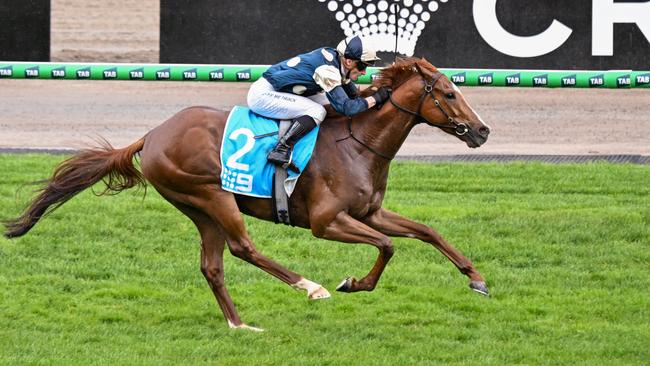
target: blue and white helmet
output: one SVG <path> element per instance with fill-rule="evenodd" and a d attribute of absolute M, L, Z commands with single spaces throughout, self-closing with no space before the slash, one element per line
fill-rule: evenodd
<path fill-rule="evenodd" d="M 339 54 L 343 55 L 345 58 L 360 61 L 369 65 L 373 65 L 377 61 L 381 59 L 377 57 L 375 49 L 371 45 L 369 41 L 358 35 L 345 38 L 341 41 L 336 48 Z"/>

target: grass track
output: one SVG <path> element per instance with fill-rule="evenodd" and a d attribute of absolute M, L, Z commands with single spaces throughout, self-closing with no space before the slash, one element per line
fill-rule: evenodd
<path fill-rule="evenodd" d="M 229 330 L 199 269 L 198 235 L 190 222 L 150 189 L 143 200 L 142 192 L 128 191 L 113 197 L 94 197 L 91 192 L 83 192 L 40 223 L 25 237 L 12 240 L 0 239 L 0 364 L 112 365 L 116 364 L 323 365 L 517 365 L 646 365 L 650 357 L 650 201 L 650 166 L 599 164 L 573 165 L 460 163 L 432 165 L 400 162 L 393 165 L 385 207 L 432 226 L 473 261 L 488 281 L 493 297 L 486 299 L 467 290 L 467 280 L 445 258 L 429 246 L 413 240 L 395 239 L 396 252 L 375 292 L 356 294 L 334 294 L 331 300 L 313 302 L 257 269 L 226 254 L 226 282 L 245 322 L 267 329 L 263 334 Z M 251 236 L 263 253 L 332 290 L 344 276 L 364 276 L 376 258 L 376 250 L 368 246 L 355 246 L 314 239 L 309 232 L 247 219 Z M 0 218 L 17 216 L 31 193 L 29 185 L 16 192 L 24 182 L 46 178 L 63 157 L 44 155 L 0 155 Z"/>

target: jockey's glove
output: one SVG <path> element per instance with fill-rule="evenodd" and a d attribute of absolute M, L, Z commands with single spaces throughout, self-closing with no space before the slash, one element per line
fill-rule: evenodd
<path fill-rule="evenodd" d="M 390 89 L 384 86 L 381 86 L 372 96 L 375 100 L 377 108 L 379 109 L 383 104 L 385 102 L 390 98 Z"/>

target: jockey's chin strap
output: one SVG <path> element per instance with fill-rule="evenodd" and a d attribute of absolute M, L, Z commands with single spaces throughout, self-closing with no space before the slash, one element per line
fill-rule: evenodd
<path fill-rule="evenodd" d="M 469 127 L 464 123 L 455 121 L 455 119 L 448 114 L 439 101 L 435 98 L 434 91 L 434 87 L 442 75 L 443 74 L 438 74 L 438 76 L 430 83 L 423 77 L 425 85 L 424 86 L 424 92 L 420 98 L 418 106 L 417 112 L 412 111 L 400 105 L 394 101 L 391 94 L 389 98 L 391 103 L 399 110 L 414 116 L 421 120 L 417 123 L 423 122 L 431 126 L 443 129 L 448 128 L 453 129 L 458 136 L 466 135 L 469 131 Z M 440 109 L 440 110 L 446 118 L 448 122 L 447 124 L 435 124 L 430 121 L 421 114 L 421 110 L 427 95 L 429 95 L 433 100 L 436 107 Z"/>

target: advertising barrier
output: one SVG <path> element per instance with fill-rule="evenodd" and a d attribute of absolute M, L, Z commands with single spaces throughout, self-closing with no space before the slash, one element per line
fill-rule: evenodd
<path fill-rule="evenodd" d="M 267 69 L 269 65 L 228 65 L 128 64 L 90 64 L 68 63 L 36 63 L 24 62 L 4 63 L 0 61 L 0 78 L 27 79 L 122 80 L 174 81 L 249 82 L 257 80 Z M 650 71 L 616 70 L 612 71 L 507 70 L 466 69 L 438 69 L 455 83 L 462 86 L 548 87 L 577 88 L 650 88 Z M 373 75 L 379 72 L 380 68 L 368 68 L 367 74 L 359 79 L 359 84 L 367 84 L 371 82 Z"/>

